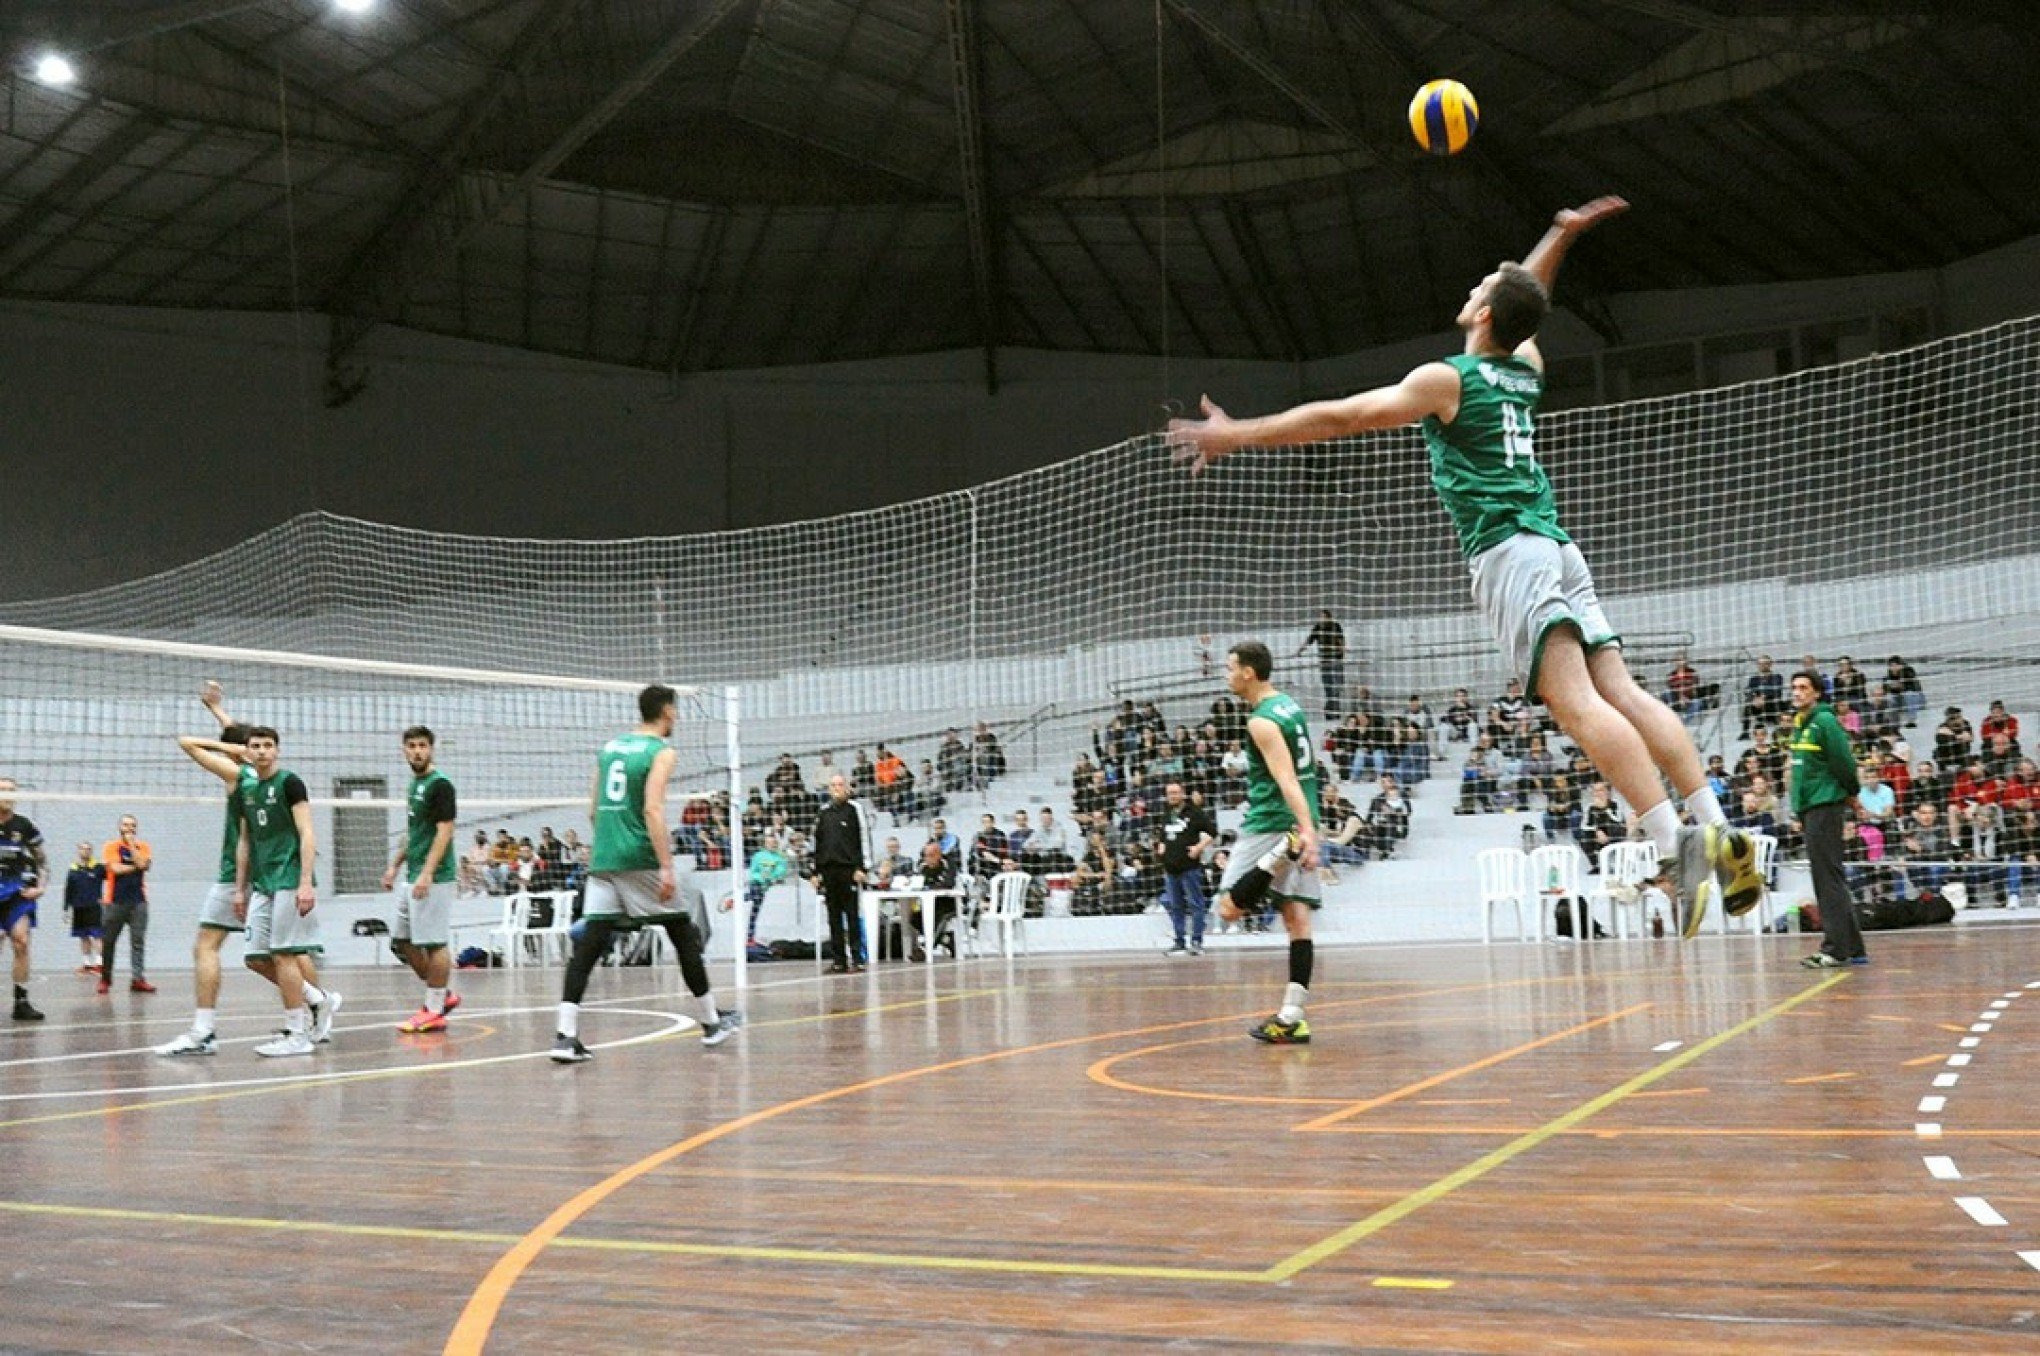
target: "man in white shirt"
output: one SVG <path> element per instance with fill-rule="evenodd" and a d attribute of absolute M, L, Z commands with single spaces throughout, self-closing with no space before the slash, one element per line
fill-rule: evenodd
<path fill-rule="evenodd" d="M 1863 770 L 1862 785 L 1857 796 L 1858 807 L 1864 819 L 1881 825 L 1889 822 L 1895 813 L 1896 799 L 1894 790 L 1884 782 L 1878 769 L 1873 765 Z"/>

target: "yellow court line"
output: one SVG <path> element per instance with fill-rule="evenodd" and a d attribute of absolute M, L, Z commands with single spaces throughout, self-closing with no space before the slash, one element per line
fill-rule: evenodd
<path fill-rule="evenodd" d="M 82 1119 L 201 1104 L 290 1091 L 301 1091 L 346 1083 L 476 1069 L 508 1062 L 538 1058 L 544 1051 L 528 1051 L 514 1054 L 353 1071 L 342 1070 L 268 1085 L 177 1097 L 154 1097 L 150 1100 L 0 1121 L 0 1130 Z M 991 995 L 1007 991 L 1003 987 L 959 992 L 846 1011 L 776 1019 L 751 1024 L 745 1029 L 764 1029 L 864 1017 L 880 1013 Z M 649 1044 L 686 1035 L 681 1031 L 634 1043 Z"/>
<path fill-rule="evenodd" d="M 560 1249 L 949 1270 L 1252 1283 L 1263 1280 L 1262 1271 L 1051 1261 L 1036 1261 L 676 1242 L 579 1236 L 556 1239 L 552 1246 Z M 60 1205 L 0 1200 L 0 1212 L 158 1224 L 182 1224 L 287 1233 L 305 1233 L 498 1246 L 516 1244 L 520 1236 L 515 1234 L 271 1218 Z"/>
<path fill-rule="evenodd" d="M 1847 972 L 1831 976 L 1758 1015 L 1680 1051 L 1663 1062 L 1364 1219 L 1279 1262 L 1265 1273 L 1269 1281 L 1282 1281 L 1328 1259 L 1504 1165 L 1738 1037 L 1820 995 L 1848 977 Z"/>
<path fill-rule="evenodd" d="M 714 1126 L 621 1169 L 562 1203 L 499 1259 L 472 1292 L 443 1349 L 445 1356 L 480 1356 L 507 1295 L 538 1258 L 568 1228 L 623 1187 L 685 1154 L 783 1115 L 918 1078 L 998 1061 L 1114 1039 L 1135 1037 L 1235 1021 L 1251 1014 L 1236 1013 L 1110 1032 L 1099 1032 L 975 1055 L 899 1071 L 798 1098 Z M 1420 999 L 1574 982 L 1575 977 L 1547 975 L 1407 991 L 1378 997 L 1341 1000 L 1321 1007 L 1362 1006 L 1404 999 Z M 1638 969 L 1607 972 L 1605 979 L 1649 972 Z M 1015 1264 L 1014 1270 L 1027 1271 L 1025 1264 Z"/>
<path fill-rule="evenodd" d="M 1490 1067 L 1542 1047 L 1648 1009 L 1653 1004 L 1641 1003 L 1527 1042 L 1458 1067 L 1428 1077 L 1377 1097 L 1352 1102 L 1339 1110 L 1292 1127 L 1297 1133 L 1323 1130 L 1368 1111 Z"/>

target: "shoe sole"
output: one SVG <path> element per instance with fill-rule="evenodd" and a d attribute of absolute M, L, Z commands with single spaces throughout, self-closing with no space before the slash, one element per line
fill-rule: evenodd
<path fill-rule="evenodd" d="M 1719 891 L 1717 883 L 1710 878 L 1702 881 L 1696 891 L 1695 900 L 1689 908 L 1681 930 L 1682 938 L 1689 939 L 1696 937 L 1705 918 L 1711 897 Z"/>
<path fill-rule="evenodd" d="M 1252 1038 L 1261 1043 L 1273 1045 L 1301 1045 L 1311 1043 L 1311 1038 L 1307 1036 L 1270 1036 L 1257 1031 L 1249 1033 Z"/>
<path fill-rule="evenodd" d="M 266 1058 L 284 1058 L 310 1055 L 314 1053 L 313 1048 L 285 1050 L 269 1050 L 258 1048 L 253 1052 L 258 1056 Z"/>
<path fill-rule="evenodd" d="M 593 1057 L 591 1052 L 570 1053 L 564 1052 L 553 1052 L 550 1057 L 553 1062 L 561 1064 L 573 1064 L 590 1061 Z"/>
<path fill-rule="evenodd" d="M 447 1029 L 446 1025 L 442 1022 L 434 1025 L 421 1025 L 401 1024 L 396 1029 L 400 1034 L 444 1034 Z"/>
<path fill-rule="evenodd" d="M 209 1057 L 217 1055 L 217 1047 L 211 1048 L 167 1050 L 161 1050 L 156 1052 L 159 1056 L 170 1058 Z"/>

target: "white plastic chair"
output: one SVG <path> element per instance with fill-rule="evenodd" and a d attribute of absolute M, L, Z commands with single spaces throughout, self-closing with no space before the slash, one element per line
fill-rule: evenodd
<path fill-rule="evenodd" d="M 531 949 L 539 964 L 545 964 L 551 960 L 554 934 L 551 926 L 535 927 L 530 926 L 531 897 L 522 891 L 503 897 L 501 922 L 488 934 L 504 956 L 504 963 L 509 968 L 518 968 L 522 963 L 527 946 Z"/>
<path fill-rule="evenodd" d="M 1025 955 L 1024 930 L 1024 914 L 1027 892 L 1031 879 L 1025 872 L 1010 872 L 996 875 L 991 882 L 990 910 L 986 916 L 999 928 L 1001 954 L 1011 958 L 1016 946 Z"/>
<path fill-rule="evenodd" d="M 1655 843 L 1647 841 L 1625 841 L 1611 844 L 1599 850 L 1597 857 L 1599 880 L 1587 898 L 1589 920 L 1596 900 L 1606 905 L 1614 934 L 1619 938 L 1628 936 L 1628 921 L 1634 911 L 1637 937 L 1646 934 L 1646 922 L 1641 909 L 1642 885 L 1659 874 Z"/>
<path fill-rule="evenodd" d="M 547 944 L 549 948 L 556 948 L 562 963 L 571 957 L 573 948 L 571 930 L 573 923 L 572 912 L 576 896 L 573 890 L 547 892 L 546 897 L 551 903 L 551 923 L 547 931 Z"/>
<path fill-rule="evenodd" d="M 1557 905 L 1572 900 L 1574 912 L 1574 938 L 1583 941 L 1589 936 L 1590 921 L 1583 889 L 1585 858 L 1576 846 L 1569 843 L 1536 848 L 1529 856 L 1527 895 L 1533 902 L 1542 926 L 1544 917 Z"/>
<path fill-rule="evenodd" d="M 1494 910 L 1502 905 L 1513 906 L 1516 917 L 1516 935 L 1519 940 L 1542 940 L 1543 932 L 1541 914 L 1528 895 L 1530 857 L 1516 848 L 1493 848 L 1482 851 L 1478 856 L 1481 907 L 1483 914 L 1484 940 L 1491 945 L 1494 940 Z"/>

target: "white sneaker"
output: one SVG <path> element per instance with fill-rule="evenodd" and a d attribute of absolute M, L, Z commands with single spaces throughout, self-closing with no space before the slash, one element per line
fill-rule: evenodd
<path fill-rule="evenodd" d="M 313 1054 L 315 1049 L 314 1043 L 304 1034 L 288 1033 L 253 1048 L 256 1055 L 266 1057 L 280 1057 Z"/>
<path fill-rule="evenodd" d="M 170 1042 L 154 1047 L 154 1053 L 160 1056 L 212 1056 L 217 1054 L 216 1033 L 192 1030 L 182 1034 Z"/>
<path fill-rule="evenodd" d="M 324 1004 L 312 1005 L 310 1039 L 314 1045 L 330 1043 L 334 1019 L 345 1001 L 339 992 L 329 989 L 325 991 L 327 1000 Z"/>

